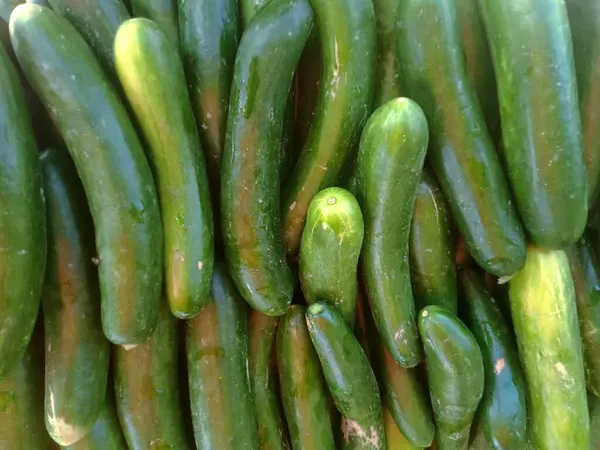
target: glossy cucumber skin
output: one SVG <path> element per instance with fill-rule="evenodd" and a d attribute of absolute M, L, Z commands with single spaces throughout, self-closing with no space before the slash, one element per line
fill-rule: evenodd
<path fill-rule="evenodd" d="M 186 324 L 186 346 L 192 417 L 196 445 L 199 450 L 259 450 L 259 444 L 255 408 L 248 373 L 248 333 L 247 306 L 236 290 L 223 263 L 218 262 L 215 266 L 212 283 L 212 300 L 200 313 L 197 317 Z"/>
<path fill-rule="evenodd" d="M 400 71 L 397 48 L 396 31 L 396 23 L 398 19 L 399 6 L 399 2 L 392 0 L 373 0 L 373 5 L 375 13 L 377 40 L 377 53 L 375 67 L 374 84 L 373 107 L 376 108 L 395 98 L 399 97 L 404 89 L 402 85 L 402 76 Z"/>
<path fill-rule="evenodd" d="M 42 298 L 45 336 L 45 420 L 48 433 L 60 445 L 67 446 L 79 441 L 92 429 L 105 403 L 110 351 L 110 345 L 102 330 L 97 267 L 93 263 L 95 248 L 92 221 L 81 183 L 68 153 L 55 150 L 45 150 L 40 157 L 42 169 L 47 219 L 47 235 L 48 243 L 47 266 Z"/>
<path fill-rule="evenodd" d="M 292 305 L 286 314 L 280 320 L 276 341 L 276 347 L 280 384 L 281 395 L 293 450 L 332 450 L 336 449 L 330 414 L 328 407 L 328 393 L 319 360 L 310 338 L 305 318 L 306 307 L 299 305 Z"/>
<path fill-rule="evenodd" d="M 369 303 L 382 342 L 396 361 L 406 367 L 414 367 L 419 363 L 421 356 L 410 277 L 409 260 L 409 238 L 412 214 L 418 185 L 428 143 L 429 135 L 427 122 L 421 108 L 411 100 L 399 97 L 378 108 L 369 119 L 362 134 L 357 163 L 357 198 L 364 214 L 365 232 L 362 256 L 362 274 Z"/>
<path fill-rule="evenodd" d="M 147 18 L 158 24 L 161 29 L 169 39 L 179 47 L 179 30 L 178 7 L 177 0 L 131 0 L 131 5 L 134 17 L 140 17 Z"/>
<path fill-rule="evenodd" d="M 485 385 L 483 397 L 479 406 L 476 422 L 483 431 L 484 437 L 491 449 L 496 450 L 522 449 L 525 444 L 527 411 L 526 398 L 526 386 L 514 339 L 494 298 L 487 292 L 483 281 L 473 269 L 464 269 L 460 273 L 465 322 L 478 342 L 483 357 L 485 376 Z"/>
<path fill-rule="evenodd" d="M 376 50 L 376 26 L 372 2 L 368 0 L 309 0 L 314 11 L 316 27 L 320 38 L 323 64 L 323 73 L 315 112 L 306 143 L 283 191 L 282 220 L 285 247 L 288 254 L 296 254 L 299 247 L 309 205 L 315 195 L 321 190 L 337 183 L 339 173 L 359 138 L 363 126 L 371 110 L 373 91 Z"/>
<path fill-rule="evenodd" d="M 586 387 L 580 336 L 577 318 L 575 293 L 567 256 L 563 250 L 545 250 L 529 246 L 526 265 L 509 283 L 510 306 L 519 353 L 528 389 L 528 396 L 535 443 L 538 450 L 561 449 L 588 449 L 590 442 L 589 418 L 587 410 Z"/>
<path fill-rule="evenodd" d="M 345 189 L 333 187 L 325 189 L 317 194 L 312 201 L 307 214 L 306 226 L 303 233 L 300 251 L 300 279 L 305 299 L 309 305 L 319 300 L 330 302 L 341 312 L 349 326 L 353 326 L 357 309 L 358 283 L 357 270 L 364 234 L 364 222 L 360 207 L 355 197 Z"/>
<path fill-rule="evenodd" d="M 479 0 L 480 10 L 485 23 L 497 80 L 507 177 L 510 181 L 519 213 L 531 241 L 539 247 L 564 248 L 576 242 L 583 232 L 587 216 L 587 181 L 572 43 L 564 0 L 528 0 L 516 2 L 497 0 Z"/>
<path fill-rule="evenodd" d="M 473 88 L 468 80 L 455 8 L 453 0 L 407 0 L 401 4 L 397 32 L 399 56 L 407 94 L 423 108 L 428 120 L 431 140 L 428 159 L 447 199 L 461 235 L 465 238 L 469 252 L 484 269 L 498 276 L 510 276 L 524 264 L 526 247 L 524 234 L 511 201 L 508 185 L 504 177 L 499 159 L 495 151 Z"/>
<path fill-rule="evenodd" d="M 295 68 L 312 25 L 312 12 L 307 0 L 275 0 L 262 9 L 244 32 L 236 58 L 229 110 L 225 150 L 221 175 L 221 214 L 225 252 L 229 271 L 240 293 L 253 308 L 269 315 L 283 315 L 292 301 L 293 283 L 283 246 L 279 216 L 279 146 L 286 104 Z"/>
<path fill-rule="evenodd" d="M 398 427 L 388 408 L 384 407 L 383 410 L 384 422 L 387 446 L 387 450 L 418 450 L 419 448 L 414 445 L 406 438 Z"/>
<path fill-rule="evenodd" d="M 71 24 L 52 10 L 34 5 L 19 5 L 11 17 L 11 39 L 20 63 L 28 79 L 50 114 L 65 141 L 83 184 L 94 221 L 96 246 L 98 251 L 100 285 L 102 302 L 102 324 L 105 335 L 115 344 L 134 344 L 143 342 L 151 335 L 156 323 L 160 299 L 163 268 L 163 246 L 161 222 L 156 193 L 151 171 L 136 133 L 128 117 L 127 112 L 90 49 Z"/>

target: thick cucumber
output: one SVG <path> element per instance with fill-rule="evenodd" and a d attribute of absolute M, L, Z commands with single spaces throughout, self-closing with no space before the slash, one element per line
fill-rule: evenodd
<path fill-rule="evenodd" d="M 474 270 L 466 269 L 459 273 L 461 283 L 465 322 L 478 342 L 483 358 L 485 377 L 485 385 L 483 397 L 479 406 L 476 421 L 491 449 L 496 450 L 522 449 L 525 444 L 527 411 L 526 404 L 526 387 L 515 343 L 510 331 L 495 300 L 487 291 L 483 282 Z"/>
<path fill-rule="evenodd" d="M 521 218 L 531 240 L 540 247 L 562 248 L 575 243 L 583 232 L 587 216 L 587 182 L 581 125 L 571 37 L 564 0 L 524 0 L 516 2 L 500 0 L 479 0 L 480 9 L 485 23 L 497 80 L 506 170 Z"/>
<path fill-rule="evenodd" d="M 174 44 L 166 37 L 157 24 L 147 18 L 128 19 L 119 29 L 115 39 L 115 64 L 121 84 L 143 132 L 154 172 L 161 209 L 165 252 L 165 289 L 171 312 L 180 319 L 188 319 L 196 316 L 209 300 L 214 257 L 213 221 L 210 194 L 204 158 L 186 86 L 184 71 Z"/>
<path fill-rule="evenodd" d="M 236 290 L 223 264 L 219 263 L 215 265 L 212 283 L 212 300 L 196 318 L 186 324 L 186 344 L 192 418 L 196 444 L 199 450 L 258 450 L 259 446 L 255 409 L 248 374 L 248 333 L 247 306 Z"/>
<path fill-rule="evenodd" d="M 147 18 L 155 22 L 169 39 L 179 48 L 179 30 L 178 7 L 177 0 L 131 0 L 132 11 L 134 16 L 139 17 Z"/>
<path fill-rule="evenodd" d="M 225 253 L 230 273 L 240 293 L 253 308 L 269 315 L 283 315 L 292 301 L 293 288 L 291 272 L 287 264 L 281 234 L 279 215 L 279 146 L 286 104 L 294 71 L 312 25 L 312 12 L 307 0 L 275 0 L 262 9 L 244 32 L 236 59 L 232 88 L 224 158 L 221 174 L 221 208 Z"/>
<path fill-rule="evenodd" d="M 293 450 L 332 450 L 336 449 L 331 423 L 331 418 L 328 405 L 328 393 L 319 360 L 310 338 L 305 318 L 305 307 L 298 305 L 293 305 L 281 320 L 278 328 L 276 345 L 281 394 Z"/>
<path fill-rule="evenodd" d="M 353 326 L 356 317 L 358 288 L 357 268 L 364 235 L 364 224 L 361 209 L 355 197 L 343 188 L 326 188 L 315 196 L 309 207 L 300 249 L 300 279 L 306 303 L 311 304 L 319 300 L 330 302 L 341 312 L 349 326 Z"/>
<path fill-rule="evenodd" d="M 95 256 L 95 247 L 92 221 L 81 183 L 68 153 L 47 149 L 40 157 L 42 168 L 47 217 L 48 252 L 47 265 L 42 301 L 44 316 L 45 342 L 45 415 L 46 427 L 51 437 L 60 445 L 67 446 L 79 441 L 92 429 L 105 403 L 110 351 L 110 344 L 106 339 L 102 330 L 97 268 L 92 261 Z"/>
<path fill-rule="evenodd" d="M 398 18 L 399 6 L 399 2 L 392 0 L 373 0 L 376 21 L 377 41 L 377 53 L 374 78 L 375 82 L 373 100 L 373 106 L 376 108 L 395 98 L 399 97 L 403 89 L 398 59 L 396 33 L 396 25 Z"/>
<path fill-rule="evenodd" d="M 33 330 L 38 312 L 46 262 L 45 210 L 43 197 L 41 193 L 42 183 L 36 145 L 25 98 L 18 75 L 4 48 L 0 46 L 0 130 L 0 207 L 4 211 L 0 219 L 0 314 L 0 380 L 8 375 L 24 353 Z"/>
<path fill-rule="evenodd" d="M 342 449 L 386 449 L 386 444 L 380 397 L 377 381 L 365 352 L 340 313 L 334 306 L 323 302 L 317 302 L 308 307 L 306 314 L 306 321 L 310 337 L 320 361 L 325 378 L 337 409 L 342 413 L 342 428 L 343 436 Z"/>
<path fill-rule="evenodd" d="M 373 92 L 375 59 L 376 55 L 376 27 L 373 6 L 371 0 L 310 0 L 321 43 L 321 51 L 323 63 L 323 74 L 315 114 L 308 137 L 298 161 L 284 190 L 282 211 L 285 249 L 290 255 L 298 251 L 309 205 L 313 198 L 319 191 L 336 183 L 341 169 L 358 140 L 363 126 L 370 112 Z"/>
<path fill-rule="evenodd" d="M 464 324 L 452 313 L 441 307 L 433 305 L 423 309 L 419 316 L 419 329 L 425 350 L 429 387 L 437 430 L 435 440 L 436 450 L 467 450 L 471 425 L 484 391 L 484 369 L 481 351 L 474 337 Z"/>
<path fill-rule="evenodd" d="M 389 410 L 384 406 L 383 411 L 384 423 L 387 446 L 387 450 L 417 450 L 420 449 L 409 442 L 398 427 Z"/>
<path fill-rule="evenodd" d="M 520 356 L 528 388 L 529 404 L 536 447 L 540 450 L 559 449 L 588 450 L 590 441 L 589 419 L 587 410 L 586 387 L 580 336 L 577 319 L 577 304 L 568 258 L 562 249 L 553 251 L 529 247 L 525 267 L 510 281 L 509 289 L 511 312 Z"/>
<path fill-rule="evenodd" d="M 382 342 L 396 361 L 406 367 L 414 367 L 419 363 L 421 356 L 410 277 L 409 260 L 409 234 L 416 193 L 428 143 L 428 127 L 424 114 L 417 104 L 407 98 L 397 98 L 378 108 L 369 119 L 362 134 L 357 164 L 357 197 L 363 211 L 365 224 L 365 236 L 362 255 L 362 272 L 368 299 Z"/>
<path fill-rule="evenodd" d="M 102 323 L 105 335 L 115 344 L 136 344 L 148 339 L 155 327 L 161 290 L 163 267 L 163 247 L 161 223 L 155 187 L 149 166 L 138 138 L 125 109 L 89 47 L 71 24 L 52 10 L 34 5 L 19 5 L 11 17 L 11 39 L 21 66 L 58 128 L 72 156 L 83 184 L 94 221 L 102 302 Z"/>
<path fill-rule="evenodd" d="M 455 8 L 453 0 L 408 0 L 401 3 L 397 33 L 401 66 L 408 95 L 422 107 L 427 117 L 431 133 L 431 140 L 428 158 L 452 211 L 460 232 L 465 238 L 469 252 L 484 269 L 499 276 L 510 276 L 523 265 L 526 251 L 524 234 L 511 201 L 509 189 L 503 174 L 501 165 L 486 127 L 482 111 L 467 75 Z"/>

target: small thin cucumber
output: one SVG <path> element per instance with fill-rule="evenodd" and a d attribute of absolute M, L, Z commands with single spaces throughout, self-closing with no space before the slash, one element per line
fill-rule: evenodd
<path fill-rule="evenodd" d="M 384 423 L 387 446 L 387 450 L 419 450 L 419 447 L 415 446 L 406 438 L 398 427 L 388 408 L 384 407 L 383 410 Z"/>
<path fill-rule="evenodd" d="M 131 5 L 134 17 L 140 17 L 147 18 L 155 22 L 172 42 L 179 48 L 179 30 L 178 7 L 177 0 L 131 0 Z"/>
<path fill-rule="evenodd" d="M 377 39 L 377 53 L 374 78 L 375 82 L 373 100 L 373 107 L 377 108 L 389 101 L 400 96 L 403 89 L 398 59 L 396 33 L 396 25 L 399 15 L 399 2 L 394 0 L 373 0 L 376 23 Z"/>

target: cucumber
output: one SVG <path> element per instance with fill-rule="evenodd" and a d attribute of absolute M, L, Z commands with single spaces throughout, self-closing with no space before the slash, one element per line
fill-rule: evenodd
<path fill-rule="evenodd" d="M 286 315 L 282 317 L 278 329 L 276 341 L 277 360 L 279 373 L 281 396 L 289 431 L 293 450 L 332 450 L 336 449 L 331 423 L 332 422 L 328 406 L 328 394 L 319 360 L 310 338 L 305 318 L 305 307 L 300 305 L 292 305 Z"/>
<path fill-rule="evenodd" d="M 399 64 L 397 51 L 396 32 L 396 23 L 398 19 L 399 6 L 399 2 L 392 0 L 373 0 L 373 4 L 375 13 L 377 38 L 377 52 L 375 70 L 375 79 L 373 99 L 373 106 L 376 108 L 400 96 L 403 90 L 401 75 L 399 69 Z"/>
<path fill-rule="evenodd" d="M 46 205 L 48 246 L 47 266 L 42 299 L 45 335 L 45 417 L 46 427 L 51 437 L 62 446 L 68 446 L 80 440 L 91 431 L 105 403 L 110 351 L 110 345 L 102 331 L 97 268 L 94 264 L 95 248 L 92 221 L 81 183 L 68 153 L 54 150 L 46 150 L 40 156 Z"/>
<path fill-rule="evenodd" d="M 34 5 L 19 5 L 11 17 L 11 39 L 20 63 L 28 79 L 50 114 L 65 141 L 81 179 L 93 217 L 98 255 L 103 331 L 112 343 L 134 345 L 145 341 L 151 335 L 156 323 L 161 292 L 163 251 L 162 229 L 156 193 L 151 171 L 136 133 L 128 117 L 127 112 L 90 49 L 71 24 L 52 10 Z"/>
<path fill-rule="evenodd" d="M 418 311 L 428 305 L 440 305 L 453 312 L 457 311 L 457 289 L 455 255 L 455 242 L 453 230 L 453 220 L 446 201 L 437 182 L 427 170 L 423 170 L 417 190 L 410 231 L 409 249 L 411 282 Z"/>
<path fill-rule="evenodd" d="M 428 126 L 421 108 L 410 99 L 398 98 L 378 108 L 369 119 L 362 134 L 357 164 L 357 198 L 364 214 L 365 232 L 362 256 L 362 274 L 369 303 L 382 343 L 398 363 L 406 367 L 414 367 L 420 362 L 421 356 L 410 277 L 408 244 L 412 214 L 419 180 L 428 144 Z"/>
<path fill-rule="evenodd" d="M 186 324 L 186 347 L 192 416 L 196 445 L 199 450 L 217 449 L 222 450 L 258 450 L 259 446 L 256 415 L 248 373 L 248 328 L 246 304 L 237 292 L 223 264 L 216 263 L 212 283 L 212 300 L 197 317 Z"/>
<path fill-rule="evenodd" d="M 13 369 L 25 351 L 32 333 L 38 312 L 46 262 L 45 210 L 43 197 L 41 193 L 42 183 L 36 145 L 24 94 L 16 71 L 4 48 L 0 46 L 0 98 L 0 191 L 0 206 L 4 212 L 0 220 L 0 312 L 0 379 L 6 377 Z"/>
<path fill-rule="evenodd" d="M 467 450 L 471 425 L 484 391 L 484 369 L 481 351 L 473 335 L 455 315 L 441 307 L 432 304 L 421 311 L 419 317 L 419 330 L 425 351 L 429 388 L 436 425 L 435 445 L 437 450 Z"/>
<path fill-rule="evenodd" d="M 357 268 L 364 235 L 364 224 L 361 209 L 355 197 L 347 191 L 341 188 L 332 187 L 319 192 L 314 198 L 308 210 L 306 225 L 303 233 L 300 251 L 300 279 L 305 299 L 309 305 L 319 300 L 330 302 L 341 312 L 347 324 L 352 327 L 356 317 L 358 289 Z"/>
<path fill-rule="evenodd" d="M 388 409 L 384 406 L 383 413 L 385 430 L 387 446 L 387 450 L 418 450 L 419 448 L 410 443 L 401 432 Z"/>
<path fill-rule="evenodd" d="M 178 322 L 170 313 L 166 298 L 161 304 L 157 325 L 151 339 L 129 350 L 122 346 L 114 346 L 114 376 L 117 412 L 129 449 L 134 450 L 145 450 L 153 448 L 178 450 L 190 448 L 186 440 L 186 431 L 183 425 L 183 411 L 180 403 L 178 373 L 178 351 L 179 347 L 177 327 Z"/>
<path fill-rule="evenodd" d="M 590 433 L 581 342 L 578 326 L 575 293 L 567 256 L 563 250 L 545 250 L 530 246 L 527 253 L 527 260 L 524 267 L 509 283 L 510 306 L 519 353 L 527 385 L 534 439 L 538 450 L 559 449 L 588 449 L 590 444 Z"/>
<path fill-rule="evenodd" d="M 587 181 L 572 43 L 565 3 L 561 0 L 527 0 L 516 2 L 508 2 L 501 0 L 480 0 L 479 5 L 486 27 L 497 82 L 507 176 L 510 181 L 519 213 L 531 241 L 539 247 L 563 248 L 575 243 L 583 233 L 587 216 Z"/>
<path fill-rule="evenodd" d="M 131 0 L 131 5 L 134 17 L 140 17 L 147 18 L 155 22 L 169 39 L 179 48 L 179 30 L 178 7 L 177 0 Z"/>
<path fill-rule="evenodd" d="M 342 426 L 343 438 L 342 449 L 386 449 L 386 443 L 380 397 L 377 381 L 366 355 L 358 341 L 340 313 L 334 306 L 323 302 L 315 302 L 306 310 L 306 321 L 310 337 L 322 366 L 323 373 L 336 407 L 342 414 Z"/>
<path fill-rule="evenodd" d="M 236 59 L 228 120 L 225 150 L 221 175 L 221 208 L 225 253 L 230 274 L 243 297 L 253 308 L 269 315 L 283 315 L 292 301 L 293 285 L 291 273 L 286 261 L 280 230 L 279 211 L 278 144 L 284 120 L 285 105 L 295 69 L 312 24 L 312 12 L 307 0 L 275 0 L 262 9 L 244 32 Z"/>
<path fill-rule="evenodd" d="M 478 342 L 482 354 L 485 374 L 485 385 L 483 397 L 479 406 L 476 422 L 483 430 L 483 434 L 490 448 L 496 450 L 522 449 L 525 444 L 527 411 L 526 400 L 526 386 L 515 343 L 510 330 L 503 318 L 499 307 L 495 300 L 487 291 L 483 281 L 473 269 L 464 269 L 459 275 L 462 292 L 465 322 Z"/>
<path fill-rule="evenodd" d="M 315 195 L 321 190 L 337 183 L 339 173 L 359 138 L 363 126 L 370 112 L 372 102 L 376 51 L 376 27 L 373 6 L 371 0 L 310 0 L 320 39 L 323 68 L 323 73 L 316 110 L 309 134 L 300 156 L 283 190 L 282 215 L 284 245 L 288 254 L 295 255 L 298 251 L 309 205 Z"/>

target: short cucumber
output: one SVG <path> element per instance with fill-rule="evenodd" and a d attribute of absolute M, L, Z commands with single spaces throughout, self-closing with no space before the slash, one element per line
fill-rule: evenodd
<path fill-rule="evenodd" d="M 376 108 L 391 100 L 400 96 L 403 90 L 397 51 L 396 29 L 396 25 L 399 15 L 399 2 L 392 0 L 373 0 L 376 21 L 377 41 L 377 53 L 375 69 L 375 81 L 373 106 Z"/>
<path fill-rule="evenodd" d="M 133 13 L 133 16 L 147 18 L 155 22 L 172 42 L 179 48 L 179 30 L 178 7 L 177 0 L 130 0 Z"/>
<path fill-rule="evenodd" d="M 387 446 L 387 450 L 418 450 L 419 448 L 410 443 L 398 427 L 389 410 L 385 406 L 383 409 L 384 422 Z"/>

